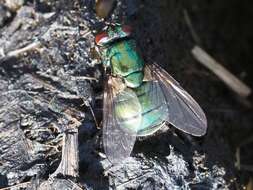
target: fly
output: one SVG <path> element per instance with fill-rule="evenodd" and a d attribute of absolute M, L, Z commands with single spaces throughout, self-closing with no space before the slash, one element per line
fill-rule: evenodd
<path fill-rule="evenodd" d="M 109 28 L 96 36 L 96 43 L 100 48 L 104 66 L 110 68 L 110 72 L 107 76 L 107 80 L 104 91 L 103 108 L 103 144 L 106 155 L 110 162 L 116 164 L 121 162 L 130 155 L 137 137 L 150 135 L 154 133 L 167 123 L 171 124 L 178 129 L 194 136 L 202 136 L 206 133 L 207 127 L 207 120 L 204 112 L 198 104 L 179 84 L 179 83 L 157 64 L 145 64 L 137 49 L 135 41 L 131 36 L 131 28 L 128 26 L 110 26 Z"/>

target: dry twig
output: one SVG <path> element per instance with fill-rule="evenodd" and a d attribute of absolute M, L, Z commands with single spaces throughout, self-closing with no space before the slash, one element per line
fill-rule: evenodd
<path fill-rule="evenodd" d="M 189 15 L 187 10 L 185 8 L 183 11 L 185 21 L 189 29 L 193 39 L 194 40 L 196 44 L 201 44 L 201 41 L 194 28 Z"/>
<path fill-rule="evenodd" d="M 231 73 L 224 67 L 219 63 L 199 46 L 195 46 L 192 50 L 192 53 L 196 60 L 197 60 L 203 65 L 209 69 L 215 74 L 232 90 L 241 97 L 245 98 L 249 96 L 250 95 L 252 91 L 250 87 L 249 87 L 235 76 Z"/>
<path fill-rule="evenodd" d="M 41 45 L 42 44 L 38 41 L 37 41 L 35 42 L 34 42 L 22 48 L 8 52 L 5 56 L 0 59 L 0 60 L 4 60 L 14 57 L 18 57 L 23 54 L 29 51 L 32 51 L 38 49 Z M 3 55 L 5 54 L 3 53 L 2 53 Z"/>

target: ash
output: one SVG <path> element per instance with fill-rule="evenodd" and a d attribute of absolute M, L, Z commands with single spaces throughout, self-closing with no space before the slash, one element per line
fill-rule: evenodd
<path fill-rule="evenodd" d="M 228 189 L 226 182 L 223 178 L 225 174 L 224 168 L 219 168 L 218 166 L 214 165 L 212 169 L 203 169 L 200 163 L 193 163 L 194 167 L 194 175 L 189 167 L 189 165 L 181 155 L 175 152 L 173 147 L 170 145 L 170 154 L 162 159 L 161 161 L 158 157 L 154 158 L 146 158 L 143 154 L 139 154 L 126 160 L 123 164 L 109 168 L 105 172 L 108 176 L 111 189 L 166 189 L 170 190 L 175 189 L 187 189 L 198 188 L 200 189 L 204 187 L 206 189 Z M 106 165 L 106 161 L 104 161 L 102 165 Z M 195 157 L 199 157 L 199 155 Z"/>

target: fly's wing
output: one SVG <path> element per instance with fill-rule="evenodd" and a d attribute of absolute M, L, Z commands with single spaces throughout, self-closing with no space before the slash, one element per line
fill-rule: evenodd
<path fill-rule="evenodd" d="M 205 114 L 201 108 L 198 104 L 179 84 L 174 78 L 169 75 L 166 71 L 156 64 L 146 66 L 149 71 L 150 71 L 152 78 L 158 81 L 165 97 L 166 103 L 168 107 L 168 114 L 166 120 L 172 124 L 172 125 L 186 133 L 196 136 L 202 136 L 206 133 L 207 127 L 207 120 Z"/>
<path fill-rule="evenodd" d="M 137 133 L 135 130 L 123 129 L 120 122 L 120 118 L 117 117 L 116 111 L 117 105 L 119 102 L 118 94 L 120 94 L 121 100 L 123 96 L 123 98 L 130 99 L 135 103 L 138 108 L 140 108 L 140 104 L 139 104 L 137 96 L 135 95 L 133 91 L 124 89 L 119 93 L 117 93 L 118 89 L 116 89 L 118 86 L 115 87 L 115 83 L 113 83 L 113 77 L 109 77 L 108 83 L 107 83 L 104 91 L 103 110 L 103 144 L 106 155 L 109 160 L 112 164 L 116 164 L 122 162 L 125 158 L 129 157 L 133 148 L 136 138 Z M 140 113 L 135 121 L 134 125 L 140 125 L 141 117 L 141 111 Z M 127 100 L 125 103 L 127 104 Z M 124 108 L 124 103 L 123 106 Z"/>

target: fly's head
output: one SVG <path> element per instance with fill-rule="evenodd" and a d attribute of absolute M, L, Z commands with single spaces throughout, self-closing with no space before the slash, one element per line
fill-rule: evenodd
<path fill-rule="evenodd" d="M 124 39 L 129 37 L 131 34 L 131 27 L 127 25 L 122 26 L 118 25 L 113 25 L 115 26 L 110 26 L 105 30 L 95 36 L 95 42 L 96 44 L 99 48 L 100 54 L 104 64 L 106 67 L 110 66 L 110 61 L 113 54 L 111 50 L 114 45 L 116 42 Z"/>
<path fill-rule="evenodd" d="M 131 31 L 132 31 L 131 27 L 127 25 L 122 26 L 118 25 L 114 25 L 116 26 L 110 26 L 104 31 L 96 35 L 95 40 L 96 44 L 101 47 L 108 46 L 112 45 L 114 42 L 119 40 L 125 38 L 129 37 L 131 35 Z"/>

